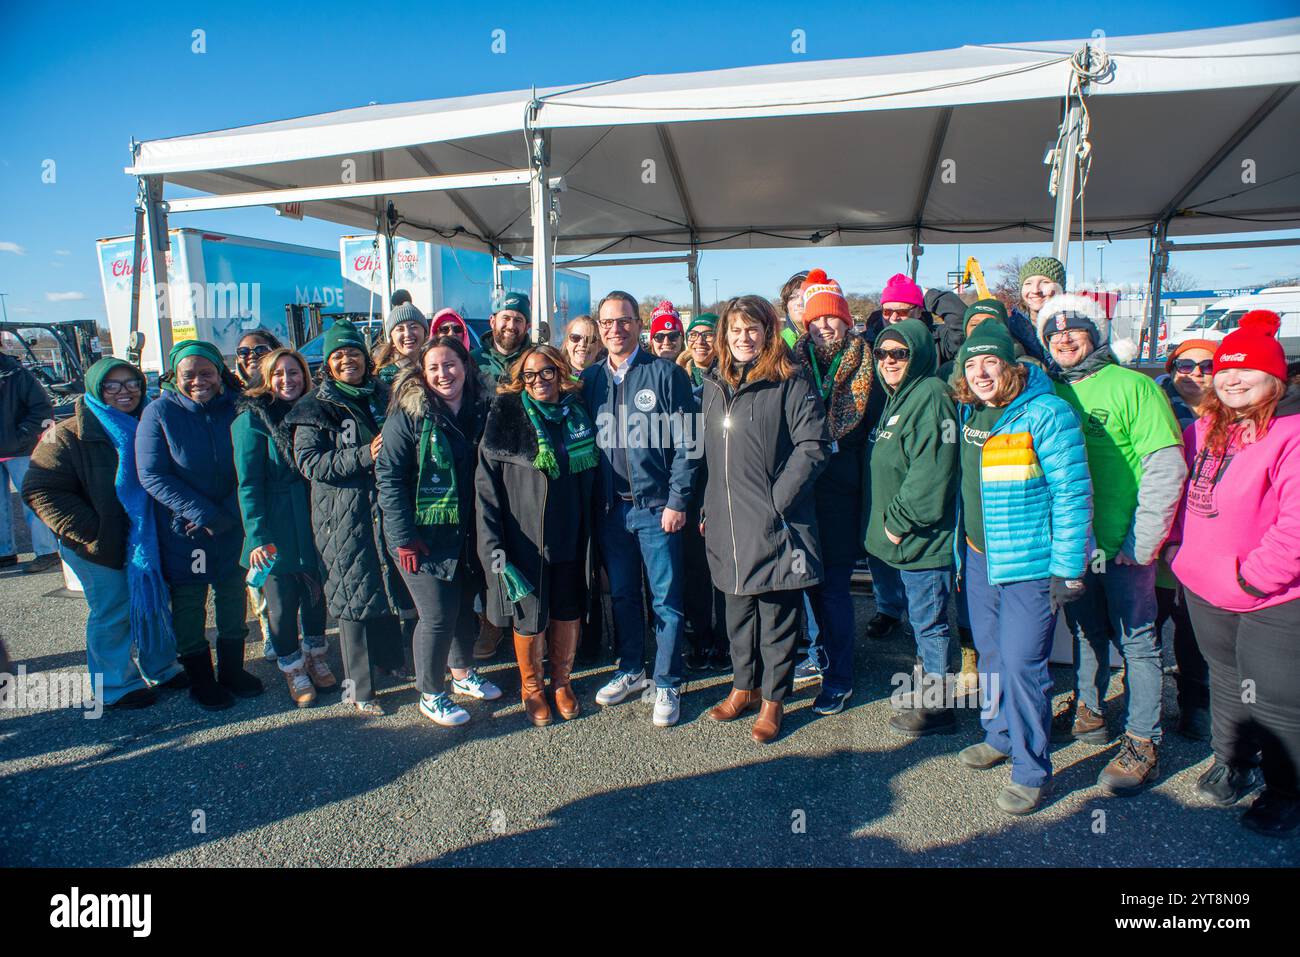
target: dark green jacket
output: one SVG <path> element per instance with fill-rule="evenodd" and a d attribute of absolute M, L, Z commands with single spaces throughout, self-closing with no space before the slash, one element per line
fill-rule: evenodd
<path fill-rule="evenodd" d="M 306 572 L 319 577 L 320 565 L 313 538 L 309 502 L 309 484 L 298 471 L 292 459 L 292 437 L 283 420 L 288 408 L 282 403 L 273 403 L 269 395 L 240 399 L 240 411 L 231 428 L 235 465 L 238 478 L 238 499 L 244 527 L 244 539 L 240 560 L 242 567 L 249 568 L 249 554 L 254 548 L 274 544 L 278 556 L 271 572 L 278 575 Z"/>
<path fill-rule="evenodd" d="M 527 345 L 523 345 L 511 355 L 506 356 L 497 351 L 489 334 L 484 339 L 480 348 L 471 352 L 471 357 L 482 374 L 494 384 L 504 382 L 509 379 L 509 370 Z"/>
<path fill-rule="evenodd" d="M 908 319 L 889 328 L 901 335 L 912 354 L 905 376 L 895 390 L 886 385 L 877 362 L 875 372 L 888 398 L 870 442 L 868 520 L 865 544 L 868 552 L 894 567 L 907 570 L 937 569 L 952 564 L 958 481 L 958 425 L 955 404 L 944 383 L 935 376 L 936 358 L 931 332 L 921 321 Z M 887 338 L 883 343 L 877 338 L 876 347 L 892 348 L 898 345 Z M 896 546 L 885 535 L 885 528 L 903 540 Z"/>

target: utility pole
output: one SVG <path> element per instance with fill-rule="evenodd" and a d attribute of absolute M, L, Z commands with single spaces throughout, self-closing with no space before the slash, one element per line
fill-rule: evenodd
<path fill-rule="evenodd" d="M 8 322 L 7 313 L 7 303 L 4 301 L 9 293 L 0 293 L 0 307 L 3 311 L 3 321 Z"/>
<path fill-rule="evenodd" d="M 1099 253 L 1099 285 L 1104 284 L 1104 258 L 1105 244 L 1098 244 L 1097 249 Z"/>
<path fill-rule="evenodd" d="M 714 305 L 716 306 L 717 302 L 719 301 L 718 296 L 718 281 L 715 277 L 715 301 Z"/>

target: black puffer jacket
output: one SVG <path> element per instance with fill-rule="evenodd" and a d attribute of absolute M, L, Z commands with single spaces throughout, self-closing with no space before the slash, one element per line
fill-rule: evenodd
<path fill-rule="evenodd" d="M 18 359 L 0 353 L 0 457 L 16 457 L 30 455 L 47 424 L 52 424 L 54 419 L 51 400 L 36 376 L 24 367 Z"/>
<path fill-rule="evenodd" d="M 384 443 L 374 467 L 380 506 L 384 516 L 387 544 L 395 561 L 397 548 L 420 538 L 431 552 L 420 563 L 442 581 L 453 581 L 459 573 L 467 575 L 476 591 L 481 584 L 474 538 L 474 486 L 478 443 L 487 413 L 488 399 L 475 391 L 474 397 L 465 396 L 460 414 L 452 417 L 446 407 L 432 403 L 417 369 L 401 372 L 394 382 L 392 404 L 383 428 Z M 447 436 L 456 466 L 456 481 L 461 521 L 457 524 L 418 525 L 414 514 L 419 468 L 418 447 L 423 421 L 434 415 L 437 429 Z"/>
<path fill-rule="evenodd" d="M 821 582 L 822 566 L 813 488 L 828 459 L 830 439 L 823 405 L 810 381 L 799 373 L 782 382 L 745 382 L 734 392 L 718 377 L 716 365 L 704 379 L 702 425 L 704 450 L 709 479 L 704 491 L 705 545 L 714 586 L 727 594 L 752 596 L 773 591 L 806 588 Z"/>
<path fill-rule="evenodd" d="M 550 480 L 532 464 L 539 450 L 535 431 L 518 395 L 499 395 L 491 405 L 480 446 L 476 485 L 476 502 L 479 555 L 487 582 L 485 614 L 497 627 L 513 627 L 522 634 L 538 634 L 549 624 L 549 577 L 542 574 L 546 546 L 544 530 Z M 590 583 L 594 564 L 592 549 L 592 496 L 598 468 L 577 473 L 580 514 L 572 518 L 578 522 L 578 552 L 585 564 L 585 580 Z M 517 568 L 535 589 L 516 605 L 507 600 L 500 575 L 492 573 L 503 557 Z M 564 461 L 563 445 L 555 447 L 557 457 Z"/>
<path fill-rule="evenodd" d="M 297 402 L 284 421 L 294 431 L 294 456 L 298 468 L 311 484 L 311 512 L 314 540 L 326 568 L 325 591 L 330 615 L 338 619 L 361 621 L 397 613 L 400 606 L 396 596 L 404 590 L 386 553 L 382 520 L 369 445 L 360 441 L 355 425 L 347 427 L 356 416 L 332 381 L 326 378 L 317 389 Z"/>

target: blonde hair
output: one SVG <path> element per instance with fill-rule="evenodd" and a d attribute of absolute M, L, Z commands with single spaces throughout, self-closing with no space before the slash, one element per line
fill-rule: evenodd
<path fill-rule="evenodd" d="M 286 347 L 279 347 L 264 355 L 258 364 L 259 382 L 254 386 L 245 390 L 242 395 L 249 397 L 255 397 L 272 394 L 271 376 L 280 358 L 288 356 L 294 359 L 299 365 L 302 371 L 304 380 L 304 393 L 311 387 L 312 379 L 308 362 L 301 354 L 294 350 Z"/>

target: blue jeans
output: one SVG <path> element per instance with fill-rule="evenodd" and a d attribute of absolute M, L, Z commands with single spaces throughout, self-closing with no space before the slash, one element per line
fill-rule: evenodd
<path fill-rule="evenodd" d="M 823 640 L 827 665 L 823 678 L 823 690 L 841 693 L 851 691 L 853 687 L 854 611 L 850 588 L 854 565 L 850 562 L 842 565 L 825 566 L 821 583 L 809 589 L 806 593 Z"/>
<path fill-rule="evenodd" d="M 22 483 L 30 464 L 30 456 L 23 456 L 0 461 L 0 489 L 4 494 L 0 498 L 0 539 L 0 557 L 16 555 L 11 505 L 9 498 L 9 483 L 13 484 L 15 490 L 21 494 Z M 37 557 L 57 552 L 59 546 L 53 534 L 24 502 L 23 511 L 30 533 L 33 551 Z"/>
<path fill-rule="evenodd" d="M 127 572 L 98 565 L 78 556 L 70 548 L 59 546 L 61 557 L 72 569 L 83 586 L 89 610 L 86 632 L 87 664 L 90 675 L 103 674 L 103 704 L 111 705 L 128 693 L 168 680 L 181 671 L 173 646 L 153 652 L 151 659 L 138 661 L 132 655 Z"/>
<path fill-rule="evenodd" d="M 811 589 L 804 596 L 804 617 L 809 642 L 806 656 L 822 665 L 826 662 L 827 652 L 821 639 L 821 629 L 815 611 Z"/>
<path fill-rule="evenodd" d="M 869 555 L 867 560 L 872 578 L 873 595 L 876 611 L 902 621 L 907 615 L 907 601 L 899 571 L 881 560 Z"/>
<path fill-rule="evenodd" d="M 641 599 L 641 574 L 643 565 L 651 589 L 656 631 L 655 686 L 661 688 L 675 688 L 682 682 L 683 668 L 681 646 L 684 618 L 683 592 L 683 533 L 667 534 L 661 528 L 662 508 L 651 509 L 639 508 L 620 500 L 597 521 L 597 535 L 609 581 L 619 664 L 618 674 L 636 674 L 643 669 L 645 650 L 645 627 Z"/>
<path fill-rule="evenodd" d="M 948 672 L 949 652 L 951 639 L 947 608 L 953 573 L 950 567 L 927 570 L 897 570 L 906 602 L 908 620 L 914 632 L 918 651 L 926 675 L 943 675 Z"/>
<path fill-rule="evenodd" d="M 1161 738 L 1161 706 L 1163 673 L 1160 636 L 1156 630 L 1155 563 L 1144 566 L 1120 565 L 1113 560 L 1106 562 L 1102 575 L 1089 570 L 1085 577 L 1087 591 L 1083 597 L 1062 607 L 1073 638 L 1076 677 L 1079 699 L 1092 710 L 1100 712 L 1109 678 L 1110 628 L 1125 660 L 1124 686 L 1127 699 L 1126 731 L 1134 736 L 1158 742 Z"/>
<path fill-rule="evenodd" d="M 981 717 L 986 743 L 1011 758 L 1012 782 L 1038 789 L 1051 779 L 1050 743 L 1052 682 L 1048 664 L 1057 616 L 1051 609 L 1050 577 L 998 586 L 988 583 L 987 556 L 965 545 L 964 591 L 981 673 L 988 689 L 996 681 L 997 699 L 984 705 Z"/>

